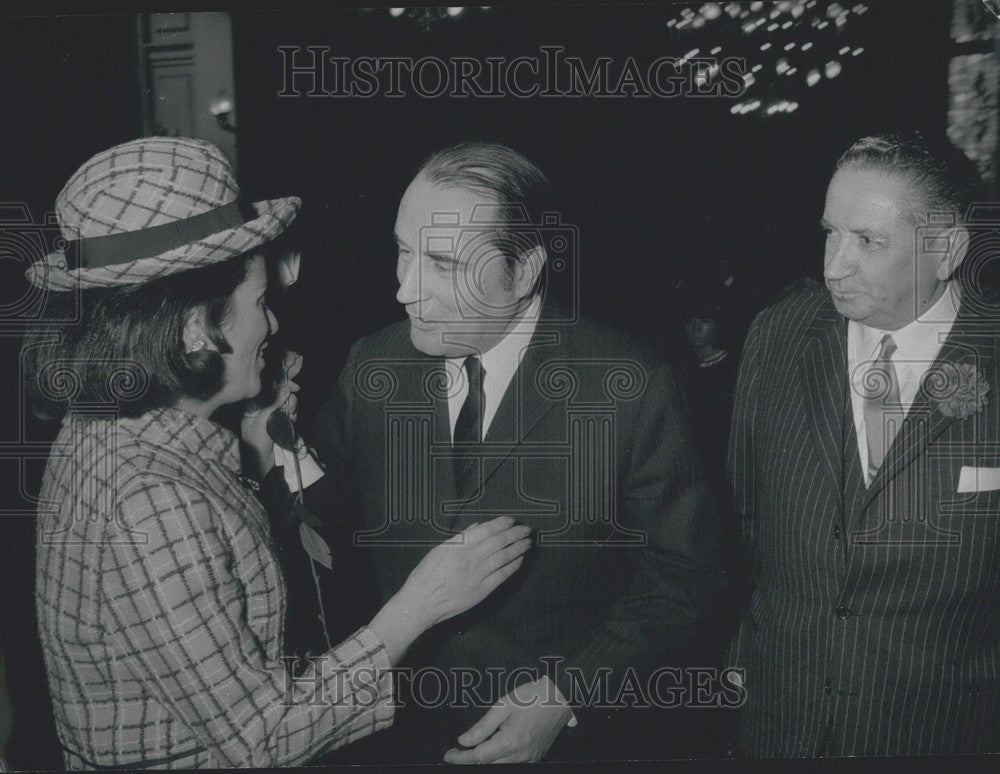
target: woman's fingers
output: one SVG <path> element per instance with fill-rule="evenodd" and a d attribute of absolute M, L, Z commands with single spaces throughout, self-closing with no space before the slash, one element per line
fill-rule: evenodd
<path fill-rule="evenodd" d="M 486 556 L 482 561 L 480 565 L 485 577 L 505 566 L 525 553 L 530 548 L 531 542 L 526 533 L 519 533 L 523 536 Z"/>
<path fill-rule="evenodd" d="M 283 407 L 285 412 L 293 422 L 297 419 L 297 397 L 293 391 L 289 395 Z"/>
<path fill-rule="evenodd" d="M 482 583 L 483 588 L 487 594 L 490 593 L 515 573 L 522 565 L 524 558 L 523 554 L 512 561 L 502 566 L 485 577 Z"/>
<path fill-rule="evenodd" d="M 502 516 L 485 523 L 477 523 L 467 528 L 461 533 L 455 537 L 457 542 L 462 542 L 466 547 L 471 548 L 513 526 L 514 522 L 513 518 L 508 516 Z"/>
<path fill-rule="evenodd" d="M 291 389 L 288 382 L 284 382 L 278 387 L 275 399 L 269 406 L 264 409 L 264 413 L 268 415 L 274 410 L 281 408 L 291 393 Z"/>
<path fill-rule="evenodd" d="M 514 525 L 485 539 L 475 546 L 470 547 L 477 559 L 488 557 L 504 549 L 512 543 L 528 536 L 532 529 L 525 525 Z"/>
<path fill-rule="evenodd" d="M 285 353 L 283 368 L 287 380 L 292 381 L 300 371 L 303 363 L 303 357 L 299 354 L 293 351 L 289 351 Z"/>
<path fill-rule="evenodd" d="M 532 542 L 529 536 L 530 532 L 527 528 L 522 532 L 518 532 L 523 536 L 518 539 L 493 553 L 487 561 L 486 566 L 488 572 L 492 572 L 497 569 L 504 566 L 522 555 L 530 548 Z"/>

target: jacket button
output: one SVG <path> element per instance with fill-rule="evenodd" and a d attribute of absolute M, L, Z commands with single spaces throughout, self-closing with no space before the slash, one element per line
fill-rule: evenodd
<path fill-rule="evenodd" d="M 824 682 L 824 692 L 827 696 L 831 695 L 832 691 L 832 685 L 831 681 L 828 677 Z"/>
<path fill-rule="evenodd" d="M 850 615 L 850 610 L 845 606 L 839 606 L 836 610 L 836 616 L 842 620 L 847 619 Z"/>
<path fill-rule="evenodd" d="M 834 535 L 835 539 L 839 539 L 841 535 L 841 529 L 839 525 L 835 525 L 834 530 Z"/>

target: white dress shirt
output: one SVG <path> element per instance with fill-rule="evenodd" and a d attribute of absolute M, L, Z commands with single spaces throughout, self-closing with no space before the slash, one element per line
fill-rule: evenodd
<path fill-rule="evenodd" d="M 960 300 L 956 283 L 950 282 L 939 300 L 914 321 L 895 331 L 887 331 L 867 326 L 853 320 L 848 321 L 847 357 L 851 388 L 852 413 L 857 436 L 861 467 L 864 472 L 866 485 L 871 483 L 868 467 L 868 448 L 864 410 L 865 393 L 863 379 L 879 355 L 882 338 L 887 334 L 891 335 L 897 347 L 891 358 L 898 379 L 900 402 L 905 412 L 909 411 L 917 395 L 922 378 L 933 363 L 950 331 L 957 315 Z"/>
<path fill-rule="evenodd" d="M 479 355 L 485 372 L 483 386 L 485 397 L 484 415 L 482 432 L 484 441 L 497 409 L 518 368 L 536 327 L 541 303 L 541 295 L 536 295 L 527 309 L 506 336 L 489 350 Z M 449 416 L 452 439 L 460 410 L 468 393 L 468 380 L 465 375 L 464 366 L 465 356 L 446 359 L 445 367 L 449 378 L 448 384 L 453 386 L 448 395 Z"/>

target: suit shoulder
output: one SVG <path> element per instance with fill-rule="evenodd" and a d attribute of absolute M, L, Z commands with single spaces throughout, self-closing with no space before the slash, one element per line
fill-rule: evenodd
<path fill-rule="evenodd" d="M 626 358 L 639 361 L 647 364 L 668 365 L 664 359 L 651 347 L 619 329 L 605 323 L 586 319 L 581 319 L 565 329 L 570 347 L 579 354 L 593 357 Z"/>
<path fill-rule="evenodd" d="M 363 337 L 355 342 L 352 349 L 360 359 L 364 360 L 375 357 L 381 357 L 406 354 L 412 347 L 409 331 L 409 321 L 401 320 Z"/>
<path fill-rule="evenodd" d="M 1000 322 L 1000 290 L 984 289 L 972 292 L 963 290 L 960 313 L 960 318 L 965 318 L 976 324 Z M 996 329 L 1000 336 L 1000 326 Z"/>
<path fill-rule="evenodd" d="M 830 297 L 828 291 L 822 290 L 812 290 L 793 293 L 766 307 L 757 317 L 763 321 L 779 321 L 783 323 L 792 323 L 798 321 L 807 322 L 812 320 L 821 307 L 828 303 Z"/>
<path fill-rule="evenodd" d="M 767 337 L 773 333 L 786 337 L 800 333 L 815 319 L 817 315 L 828 306 L 832 309 L 829 293 L 823 290 L 794 293 L 767 307 L 759 313 L 754 321 L 754 326 L 758 328 L 762 336 Z"/>

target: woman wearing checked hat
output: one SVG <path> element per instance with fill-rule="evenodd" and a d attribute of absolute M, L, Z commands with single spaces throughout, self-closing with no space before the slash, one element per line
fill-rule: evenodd
<path fill-rule="evenodd" d="M 220 767 L 294 765 L 392 724 L 393 711 L 391 667 L 420 633 L 478 603 L 516 570 L 528 545 L 527 530 L 504 517 L 472 528 L 431 550 L 396 596 L 370 622 L 318 660 L 317 673 L 293 680 L 282 658 L 286 588 L 255 483 L 240 475 L 239 440 L 252 451 L 258 482 L 272 474 L 276 455 L 265 425 L 271 411 L 284 404 L 294 414 L 294 384 L 283 383 L 273 406 L 244 416 L 239 438 L 211 419 L 218 409 L 252 399 L 260 392 L 264 348 L 279 324 L 266 304 L 268 244 L 293 221 L 301 201 L 293 197 L 242 205 L 230 166 L 217 147 L 184 138 L 145 138 L 97 154 L 75 173 L 58 196 L 56 209 L 66 246 L 28 268 L 27 279 L 47 292 L 47 322 L 28 333 L 22 353 L 29 394 L 37 412 L 63 420 L 43 477 L 38 524 L 36 605 L 58 732 L 68 768 Z"/>

